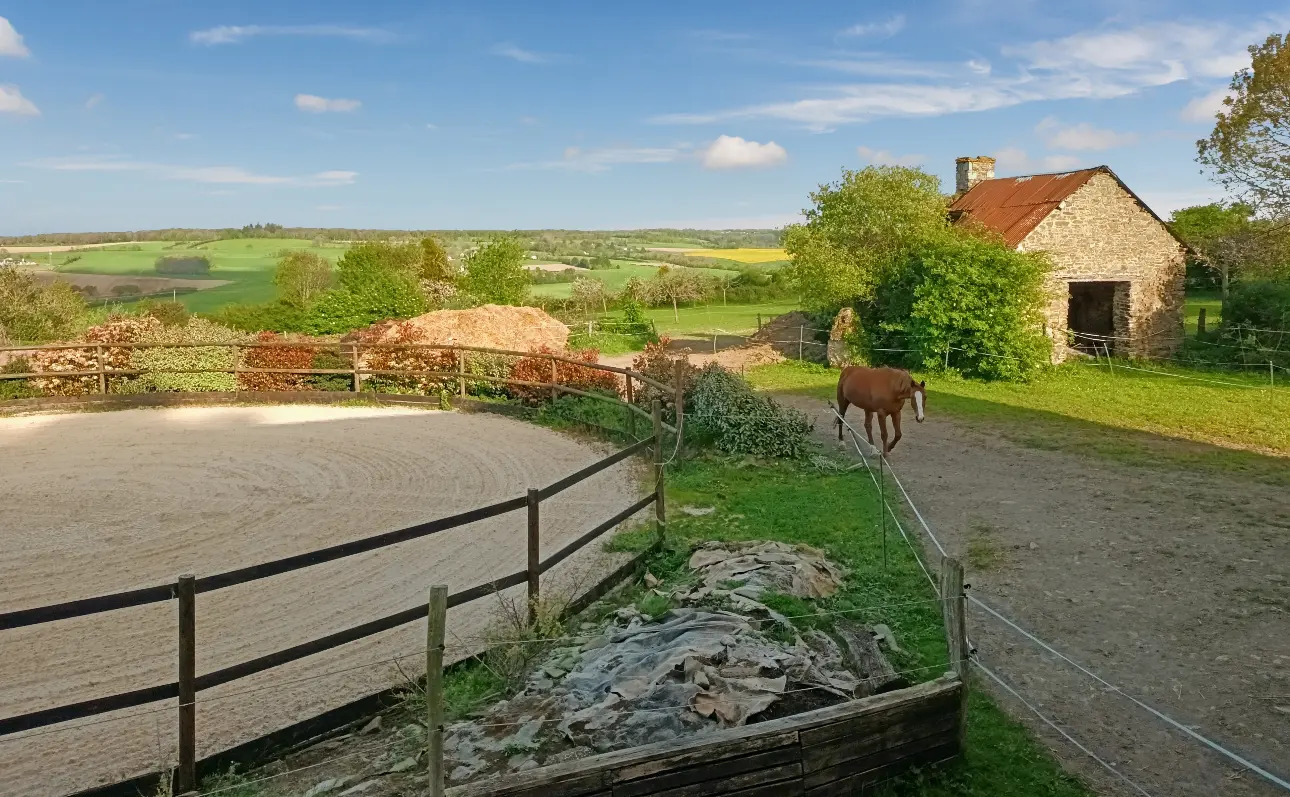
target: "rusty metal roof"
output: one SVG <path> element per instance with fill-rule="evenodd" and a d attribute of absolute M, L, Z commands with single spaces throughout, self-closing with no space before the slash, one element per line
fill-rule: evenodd
<path fill-rule="evenodd" d="M 1085 184 L 1095 173 L 1111 171 L 1104 166 L 1063 173 L 992 179 L 978 183 L 951 204 L 950 212 L 955 221 L 970 218 L 1001 234 L 1009 246 L 1016 247 L 1051 212 L 1064 200 Z"/>

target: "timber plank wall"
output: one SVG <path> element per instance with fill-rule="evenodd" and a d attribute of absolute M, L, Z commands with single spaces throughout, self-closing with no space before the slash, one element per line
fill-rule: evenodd
<path fill-rule="evenodd" d="M 855 794 L 914 767 L 946 761 L 960 755 L 961 683 L 953 673 L 936 680 L 909 688 L 777 720 L 674 741 L 603 754 L 523 773 L 481 780 L 447 789 L 447 797 L 701 797 L 712 794 L 733 797 L 767 797 L 785 795 L 824 797 Z"/>

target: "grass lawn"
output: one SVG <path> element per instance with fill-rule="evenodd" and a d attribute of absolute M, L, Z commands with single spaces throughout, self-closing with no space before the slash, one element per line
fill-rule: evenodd
<path fill-rule="evenodd" d="M 799 309 L 796 302 L 786 301 L 759 304 L 739 305 L 711 304 L 707 305 L 681 306 L 674 317 L 672 307 L 646 309 L 646 313 L 653 321 L 660 335 L 675 337 L 708 333 L 718 330 L 739 334 L 751 334 L 756 331 L 759 313 L 764 324 L 779 315 Z M 620 314 L 611 313 L 603 318 L 607 320 L 620 320 Z"/>
<path fill-rule="evenodd" d="M 893 657 L 893 666 L 915 682 L 934 679 L 946 671 L 947 657 L 942 621 L 934 590 L 923 576 L 910 550 L 891 529 L 885 568 L 876 494 L 865 472 L 824 473 L 805 463 L 776 463 L 760 465 L 713 457 L 684 462 L 668 470 L 669 548 L 651 564 L 651 572 L 664 577 L 680 570 L 693 543 L 708 540 L 774 540 L 818 546 L 850 570 L 851 576 L 841 593 L 815 605 L 782 596 L 770 599 L 774 607 L 791 617 L 816 610 L 852 612 L 858 622 L 889 624 L 905 654 Z M 968 753 L 960 763 L 902 778 L 882 792 L 898 797 L 968 795 L 996 797 L 1078 797 L 1091 794 L 1080 782 L 1066 775 L 1021 725 L 1010 719 L 977 689 L 969 704 Z M 617 548 L 638 549 L 649 544 L 650 531 L 625 534 L 615 541 Z M 676 510 L 687 505 L 715 508 L 711 514 L 694 518 Z M 830 617 L 793 621 L 799 625 L 827 627 Z"/>
<path fill-rule="evenodd" d="M 169 249 L 169 242 L 144 242 L 138 251 L 109 248 L 70 253 L 81 257 L 71 263 L 58 267 L 58 271 L 137 276 L 156 276 L 154 262 L 163 255 L 204 254 L 212 259 L 211 280 L 227 280 L 230 284 L 180 296 L 179 300 L 192 312 L 208 312 L 230 303 L 260 303 L 275 300 L 276 292 L 272 279 L 278 253 L 284 249 L 303 249 L 317 253 L 335 262 L 346 249 L 339 247 L 314 247 L 310 241 L 301 239 L 230 239 L 199 244 L 191 247 L 184 243 Z"/>
<path fill-rule="evenodd" d="M 750 263 L 755 264 L 787 262 L 788 254 L 781 248 L 735 248 L 733 249 L 696 249 L 683 252 L 688 257 L 702 257 L 729 260 L 740 263 Z"/>
<path fill-rule="evenodd" d="M 1213 379 L 1259 387 L 1211 384 L 1179 378 L 1072 362 L 1052 369 L 1029 383 L 989 383 L 935 374 L 928 375 L 928 414 L 943 413 L 1031 448 L 1070 450 L 1140 465 L 1171 464 L 1178 467 L 1244 473 L 1252 478 L 1290 483 L 1290 387 L 1267 388 L 1266 379 L 1149 364 L 1144 367 L 1198 379 Z M 750 370 L 748 379 L 764 390 L 804 393 L 833 400 L 838 371 L 797 363 L 781 363 Z"/>
<path fill-rule="evenodd" d="M 619 292 L 633 276 L 641 280 L 647 280 L 657 274 L 658 265 L 649 265 L 636 261 L 612 260 L 620 268 L 610 269 L 584 270 L 578 275 L 602 281 L 611 292 Z M 566 298 L 571 295 L 572 283 L 559 283 L 536 284 L 531 287 L 531 292 L 534 297 Z M 734 270 L 714 269 L 685 269 L 701 277 L 736 277 L 739 272 Z"/>
<path fill-rule="evenodd" d="M 1207 328 L 1212 329 L 1218 326 L 1221 321 L 1222 307 L 1221 293 L 1216 292 L 1189 292 L 1186 297 L 1184 309 L 1185 317 L 1185 331 L 1187 335 L 1194 335 L 1197 331 L 1197 321 L 1200 309 L 1204 308 L 1207 312 Z"/>

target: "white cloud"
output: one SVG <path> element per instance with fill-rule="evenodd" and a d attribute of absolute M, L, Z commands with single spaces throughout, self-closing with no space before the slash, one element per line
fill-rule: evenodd
<path fill-rule="evenodd" d="M 222 185 L 271 185 L 321 187 L 352 184 L 358 176 L 358 172 L 336 170 L 319 172 L 306 176 L 284 176 L 261 174 L 236 166 L 184 166 L 149 162 L 113 157 L 63 157 L 43 159 L 23 164 L 30 167 L 58 171 L 83 172 L 140 172 L 163 179 Z"/>
<path fill-rule="evenodd" d="M 762 168 L 777 165 L 787 160 L 787 153 L 785 149 L 773 141 L 762 143 L 747 140 L 737 136 L 721 135 L 700 152 L 701 161 L 705 169 L 720 170 L 751 168 Z"/>
<path fill-rule="evenodd" d="M 102 93 L 96 93 L 87 98 L 84 104 L 85 109 L 90 110 L 98 106 L 105 99 L 105 95 Z"/>
<path fill-rule="evenodd" d="M 1183 121 L 1213 123 L 1217 114 L 1225 109 L 1224 101 L 1229 95 L 1229 89 L 1225 87 L 1215 90 L 1192 100 L 1186 104 L 1180 113 L 1180 117 Z"/>
<path fill-rule="evenodd" d="M 867 53 L 849 55 L 844 57 L 810 60 L 798 62 L 802 66 L 820 68 L 847 74 L 874 77 L 948 78 L 962 71 L 956 63 L 922 62 Z"/>
<path fill-rule="evenodd" d="M 309 94 L 297 94 L 294 100 L 296 107 L 301 110 L 312 113 L 337 112 L 352 112 L 361 107 L 361 101 L 353 99 L 331 99 Z"/>
<path fill-rule="evenodd" d="M 1019 174 L 1065 172 L 1080 168 L 1081 164 L 1079 157 L 1068 155 L 1049 155 L 1038 159 L 1030 157 L 1024 150 L 1014 147 L 1005 147 L 995 152 L 993 156 L 996 160 L 997 171 Z"/>
<path fill-rule="evenodd" d="M 0 184 L 25 184 L 29 181 L 22 180 L 10 179 L 0 179 Z"/>
<path fill-rule="evenodd" d="M 539 120 L 535 117 L 531 116 L 521 116 L 519 119 L 520 124 L 527 126 L 535 126 L 539 124 Z"/>
<path fill-rule="evenodd" d="M 871 36 L 887 38 L 892 36 L 901 31 L 905 26 L 906 20 L 903 14 L 893 16 L 882 22 L 856 24 L 842 31 L 841 36 Z"/>
<path fill-rule="evenodd" d="M 862 145 L 857 147 L 857 153 L 862 161 L 869 164 L 914 167 L 925 162 L 926 156 L 919 154 L 912 154 L 896 155 L 887 150 L 876 150 Z"/>
<path fill-rule="evenodd" d="M 1107 129 L 1097 128 L 1088 123 L 1080 123 L 1073 125 L 1062 125 L 1055 117 L 1049 116 L 1040 121 L 1035 129 L 1050 149 L 1099 151 L 1134 144 L 1138 139 L 1138 134 L 1129 132 L 1121 133 Z"/>
<path fill-rule="evenodd" d="M 7 56 L 23 58 L 30 56 L 30 51 L 24 43 L 23 38 L 14 28 L 7 18 L 0 16 L 0 56 Z"/>
<path fill-rule="evenodd" d="M 179 132 L 174 135 L 174 139 L 182 141 L 193 140 L 198 138 L 198 134 L 192 133 L 183 132 Z"/>
<path fill-rule="evenodd" d="M 493 55 L 510 59 L 521 63 L 540 64 L 549 63 L 558 57 L 553 55 L 526 50 L 510 43 L 500 43 L 490 48 L 489 52 Z"/>
<path fill-rule="evenodd" d="M 262 25 L 230 26 L 226 25 L 190 32 L 189 39 L 194 43 L 208 45 L 236 44 L 254 37 L 272 36 L 321 37 L 346 38 L 359 41 L 382 42 L 392 40 L 395 36 L 387 31 L 379 29 L 337 25 L 304 25 L 288 26 Z"/>
<path fill-rule="evenodd" d="M 438 128 L 439 127 L 435 124 L 431 123 L 426 123 L 425 127 L 429 130 L 437 130 Z"/>
<path fill-rule="evenodd" d="M 687 153 L 681 147 L 652 148 L 612 147 L 585 150 L 576 146 L 571 146 L 564 149 L 562 160 L 511 164 L 505 168 L 509 170 L 562 170 L 592 172 L 604 172 L 616 165 L 634 164 L 672 163 L 680 159 Z"/>
<path fill-rule="evenodd" d="M 1236 67 L 1249 63 L 1243 48 L 1274 30 L 1285 30 L 1290 21 L 1267 18 L 1241 27 L 1220 21 L 1174 22 L 1082 32 L 1054 40 L 1032 42 L 1001 49 L 1002 61 L 991 64 L 977 58 L 950 71 L 945 62 L 897 62 L 900 72 L 888 71 L 889 80 L 882 80 L 881 59 L 850 58 L 817 63 L 857 74 L 873 75 L 878 82 L 845 84 L 813 89 L 804 96 L 732 108 L 661 115 L 650 121 L 665 124 L 705 124 L 744 119 L 775 119 L 797 124 L 818 132 L 880 118 L 934 116 L 1009 107 L 1025 103 L 1066 99 L 1106 99 L 1133 95 L 1152 87 L 1180 81 L 1229 75 Z"/>
<path fill-rule="evenodd" d="M 25 116 L 40 116 L 40 111 L 31 101 L 24 97 L 16 85 L 9 84 L 5 85 L 0 84 L 0 113 L 12 113 Z"/>

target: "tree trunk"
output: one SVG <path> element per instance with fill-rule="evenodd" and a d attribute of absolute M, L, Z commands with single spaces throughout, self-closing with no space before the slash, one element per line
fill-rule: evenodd
<path fill-rule="evenodd" d="M 677 300 L 675 296 L 673 296 L 672 301 L 674 312 L 674 322 L 679 323 L 679 312 L 677 304 Z"/>
<path fill-rule="evenodd" d="M 1221 298 L 1224 305 L 1226 304 L 1228 298 L 1230 281 L 1229 274 L 1230 269 L 1228 264 L 1224 262 L 1220 269 L 1221 275 Z"/>

